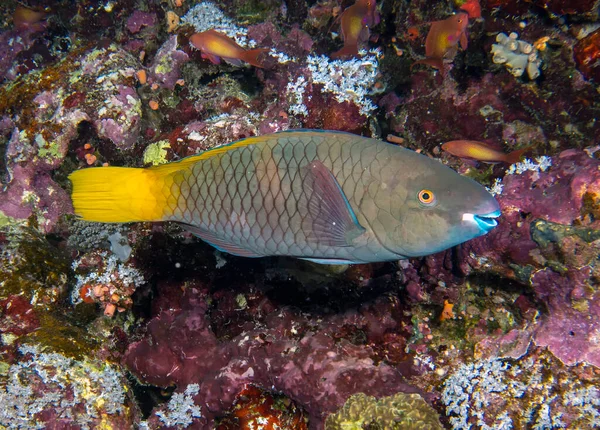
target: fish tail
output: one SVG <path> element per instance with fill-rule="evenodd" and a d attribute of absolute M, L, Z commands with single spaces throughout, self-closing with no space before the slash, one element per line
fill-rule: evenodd
<path fill-rule="evenodd" d="M 271 50 L 268 48 L 259 48 L 255 49 L 248 50 L 243 53 L 241 57 L 242 60 L 256 67 L 263 68 L 265 67 L 264 59 L 264 55 Z"/>
<path fill-rule="evenodd" d="M 84 169 L 73 172 L 69 177 L 73 185 L 72 198 L 75 214 L 87 221 L 104 222 L 115 222 L 158 221 L 167 219 L 172 216 L 176 205 L 178 187 L 173 187 L 175 181 L 172 169 L 159 167 L 153 168 L 101 167 Z"/>
<path fill-rule="evenodd" d="M 443 59 L 439 58 L 431 57 L 429 57 L 422 60 L 417 61 L 412 64 L 410 68 L 412 72 L 412 70 L 415 66 L 419 64 L 423 64 L 428 65 L 434 68 L 439 70 L 442 75 L 443 75 L 445 71 L 444 68 Z"/>
<path fill-rule="evenodd" d="M 355 43 L 346 43 L 341 49 L 335 52 L 331 55 L 331 58 L 335 59 L 339 58 L 348 57 L 356 57 L 358 54 L 358 45 Z"/>
<path fill-rule="evenodd" d="M 509 164 L 513 164 L 519 162 L 523 155 L 530 150 L 531 150 L 532 146 L 528 146 L 528 147 L 518 150 L 513 151 L 506 155 L 505 159 L 504 161 Z"/>

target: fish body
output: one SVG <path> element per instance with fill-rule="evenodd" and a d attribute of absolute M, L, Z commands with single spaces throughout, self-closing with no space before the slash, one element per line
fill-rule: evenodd
<path fill-rule="evenodd" d="M 341 15 L 341 28 L 344 41 L 344 46 L 339 50 L 332 54 L 332 58 L 338 58 L 358 55 L 358 46 L 367 42 L 369 35 L 369 28 L 376 25 L 380 22 L 380 17 L 376 7 L 376 2 L 373 0 L 357 0 L 354 5 L 347 8 Z"/>
<path fill-rule="evenodd" d="M 442 149 L 451 154 L 463 158 L 467 158 L 490 163 L 505 162 L 503 163 L 512 164 L 518 162 L 523 155 L 531 148 L 529 147 L 514 151 L 508 154 L 493 148 L 482 142 L 467 140 L 456 140 L 447 142 L 442 145 Z"/>
<path fill-rule="evenodd" d="M 425 45 L 426 55 L 426 59 L 414 62 L 411 68 L 418 64 L 427 64 L 443 72 L 443 60 L 446 58 L 454 59 L 459 44 L 464 51 L 467 48 L 468 42 L 466 30 L 468 25 L 468 14 L 465 12 L 460 12 L 444 20 L 433 22 L 427 36 Z"/>
<path fill-rule="evenodd" d="M 322 263 L 363 263 L 394 260 L 434 253 L 484 234 L 493 228 L 500 213 L 498 203 L 482 186 L 434 160 L 401 147 L 347 133 L 297 130 L 250 138 L 175 162 L 144 169 L 112 167 L 89 168 L 72 173 L 74 212 L 86 220 L 104 222 L 175 221 L 220 250 L 245 257 L 292 256 Z"/>
<path fill-rule="evenodd" d="M 212 29 L 207 31 L 195 34 L 190 37 L 190 41 L 191 45 L 200 50 L 203 57 L 208 59 L 215 64 L 220 64 L 221 58 L 233 65 L 239 66 L 244 62 L 248 63 L 256 67 L 264 68 L 264 63 L 261 59 L 261 55 L 264 55 L 270 49 L 262 48 L 247 50 L 237 44 L 235 41 L 223 34 Z"/>
<path fill-rule="evenodd" d="M 45 19 L 46 17 L 46 13 L 42 11 L 38 11 L 19 5 L 15 10 L 13 14 L 13 21 L 15 29 L 23 30 L 30 29 L 36 32 L 43 30 L 46 26 Z"/>

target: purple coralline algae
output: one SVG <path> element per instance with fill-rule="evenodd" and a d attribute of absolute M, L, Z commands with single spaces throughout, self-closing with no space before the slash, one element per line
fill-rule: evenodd
<path fill-rule="evenodd" d="M 157 23 L 157 18 L 155 14 L 137 10 L 127 19 L 126 24 L 127 29 L 130 33 L 135 34 L 139 33 L 144 27 L 154 27 Z"/>
<path fill-rule="evenodd" d="M 600 163 L 582 151 L 570 150 L 553 157 L 533 162 L 527 159 L 510 167 L 504 179 L 496 184 L 503 217 L 498 228 L 487 237 L 472 243 L 470 252 L 477 256 L 476 266 L 521 281 L 530 286 L 537 299 L 544 303 L 548 313 L 541 317 L 540 326 L 532 336 L 536 344 L 547 347 L 560 359 L 568 364 L 584 362 L 600 366 L 599 338 L 600 323 L 596 317 L 600 304 L 600 295 L 594 286 L 598 275 L 597 257 L 598 251 L 597 241 L 600 237 L 596 217 L 600 193 Z"/>
<path fill-rule="evenodd" d="M 173 90 L 177 81 L 181 75 L 180 69 L 182 65 L 186 63 L 189 59 L 188 55 L 183 51 L 177 49 L 177 36 L 175 35 L 169 37 L 165 43 L 159 49 L 150 68 L 150 73 L 151 79 L 150 83 L 155 82 L 168 89 Z"/>
<path fill-rule="evenodd" d="M 136 59 L 114 45 L 81 55 L 73 54 L 43 73 L 34 71 L 1 90 L 3 101 L 0 105 L 2 132 L 8 139 L 4 153 L 7 177 L 0 204 L 0 216 L 21 221 L 35 214 L 41 227 L 48 232 L 61 215 L 70 211 L 70 203 L 67 193 L 52 180 L 52 172 L 60 166 L 66 156 L 70 142 L 77 138 L 80 126 L 85 123 L 93 124 L 99 139 L 106 139 L 122 150 L 130 150 L 140 134 L 141 100 L 132 85 L 138 64 Z"/>
<path fill-rule="evenodd" d="M 246 322 L 234 337 L 219 339 L 207 318 L 207 289 L 190 285 L 178 301 L 180 308 L 174 308 L 171 292 L 163 304 L 155 304 L 164 310 L 148 323 L 146 338 L 129 346 L 124 359 L 128 368 L 143 383 L 166 387 L 173 385 L 182 387 L 199 383 L 200 391 L 194 398 L 197 404 L 207 405 L 202 417 L 210 423 L 232 405 L 235 395 L 248 383 L 255 383 L 282 392 L 304 405 L 314 425 L 321 427 L 326 415 L 340 408 L 350 395 L 360 392 L 368 394 L 388 395 L 398 392 L 417 392 L 417 389 L 407 384 L 404 377 L 392 366 L 374 361 L 374 350 L 337 338 L 339 327 L 360 326 L 372 332 L 364 334 L 376 338 L 397 323 L 393 319 L 377 322 L 367 309 L 365 315 L 355 312 L 327 317 L 320 321 L 303 317 L 295 310 L 280 308 L 274 313 L 274 304 L 264 297 L 258 309 L 249 308 L 243 295 L 235 298 L 241 311 L 264 314 L 260 328 Z M 160 290 L 172 288 L 167 282 Z"/>

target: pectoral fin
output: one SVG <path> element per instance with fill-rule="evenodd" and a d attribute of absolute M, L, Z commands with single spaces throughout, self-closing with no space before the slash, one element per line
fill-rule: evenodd
<path fill-rule="evenodd" d="M 366 231 L 359 223 L 353 210 L 344 193 L 333 174 L 319 161 L 313 161 L 302 169 L 305 198 L 301 199 L 300 205 L 305 204 L 309 215 L 303 223 L 302 227 L 309 241 L 315 243 L 330 246 L 346 247 L 351 245 L 354 239 Z"/>
<path fill-rule="evenodd" d="M 215 248 L 220 251 L 229 253 L 233 255 L 247 257 L 261 257 L 264 255 L 260 255 L 234 244 L 217 237 L 216 235 L 204 229 L 188 224 L 180 223 L 181 227 L 197 236 Z"/>
<path fill-rule="evenodd" d="M 465 31 L 461 33 L 460 40 L 461 49 L 466 50 L 468 46 L 468 40 L 466 31 Z"/>
<path fill-rule="evenodd" d="M 202 52 L 201 57 L 207 59 L 213 63 L 214 64 L 220 64 L 220 57 L 217 56 L 212 54 L 207 53 L 203 53 Z"/>

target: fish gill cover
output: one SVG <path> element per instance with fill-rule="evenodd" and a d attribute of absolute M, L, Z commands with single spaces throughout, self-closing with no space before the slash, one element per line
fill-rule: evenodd
<path fill-rule="evenodd" d="M 600 172 L 598 158 L 600 57 L 597 1 L 562 2 L 542 0 L 343 2 L 338 0 L 196 1 L 10 1 L 0 5 L 0 404 L 0 428 L 80 427 L 85 428 L 273 428 L 314 429 L 374 425 L 384 428 L 413 428 L 421 424 L 456 429 L 516 428 L 591 429 L 600 426 L 600 276 L 598 262 L 600 234 Z M 500 207 L 501 217 L 478 221 L 498 225 L 485 235 L 429 256 L 368 264 L 327 266 L 284 257 L 249 259 L 218 251 L 173 223 L 102 224 L 84 221 L 73 215 L 71 173 L 91 167 L 158 167 L 243 139 L 299 128 L 342 131 L 401 145 L 488 188 Z M 474 157 L 463 159 L 441 149 L 449 141 L 477 141 L 505 155 L 529 148 L 518 162 L 489 164 Z M 189 44 L 193 34 L 214 30 L 239 44 L 238 57 L 217 58 Z M 354 172 L 385 170 L 376 161 L 363 165 L 339 165 Z M 263 47 L 257 68 L 246 63 L 243 51 Z M 396 171 L 398 180 L 418 181 L 414 164 Z M 421 187 L 413 198 L 431 202 L 430 188 Z M 335 207 L 347 210 L 349 181 Z M 355 213 L 341 211 L 343 220 L 368 224 Z M 413 227 L 413 237 L 425 242 L 425 234 Z M 214 189 L 217 196 L 229 191 L 219 182 Z M 365 188 L 377 196 L 381 181 Z M 263 170 L 274 171 L 267 159 Z M 461 188 L 446 190 L 455 197 Z"/>

